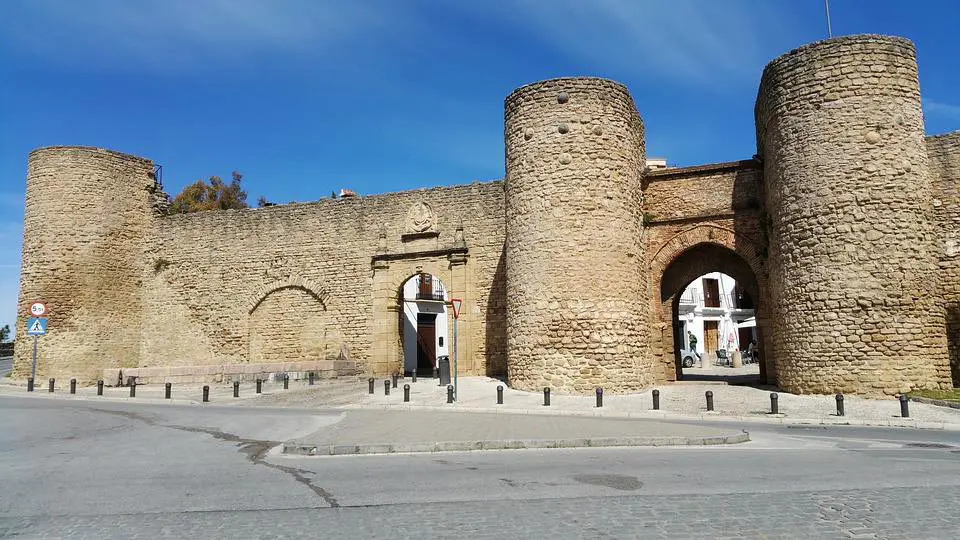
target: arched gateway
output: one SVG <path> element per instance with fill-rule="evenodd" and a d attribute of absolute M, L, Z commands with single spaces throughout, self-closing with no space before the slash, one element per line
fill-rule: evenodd
<path fill-rule="evenodd" d="M 562 78 L 517 88 L 504 102 L 505 179 L 493 181 L 232 211 L 171 215 L 153 161 L 90 147 L 50 147 L 29 154 L 18 313 L 40 300 L 48 304 L 51 334 L 40 340 L 38 376 L 114 380 L 119 369 L 174 367 L 202 378 L 215 366 L 236 370 L 253 361 L 291 360 L 343 349 L 364 376 L 387 376 L 429 364 L 440 351 L 443 301 L 462 298 L 457 347 L 461 375 L 504 375 L 514 388 L 539 391 L 546 385 L 558 393 L 631 392 L 677 378 L 675 313 L 680 290 L 702 273 L 715 270 L 736 278 L 755 305 L 763 377 L 790 392 L 889 395 L 916 389 L 950 387 L 950 358 L 960 379 L 956 217 L 960 137 L 925 137 L 914 46 L 907 39 L 879 36 L 846 36 L 803 46 L 769 63 L 762 76 L 755 109 L 757 149 L 751 160 L 675 168 L 646 156 L 644 123 L 626 86 L 597 78 Z M 444 285 L 444 299 L 407 316 L 404 283 L 430 275 Z M 18 323 L 13 377 L 24 378 L 31 372 L 32 342 Z M 405 350 L 428 337 L 418 330 L 432 321 L 435 328 L 429 346 Z M 418 331 L 407 335 L 404 325 L 414 317 Z"/>

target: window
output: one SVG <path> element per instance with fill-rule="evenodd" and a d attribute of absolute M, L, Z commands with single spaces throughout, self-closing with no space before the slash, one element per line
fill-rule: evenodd
<path fill-rule="evenodd" d="M 719 284 L 717 279 L 703 278 L 704 300 L 704 307 L 721 307 L 719 292 Z"/>

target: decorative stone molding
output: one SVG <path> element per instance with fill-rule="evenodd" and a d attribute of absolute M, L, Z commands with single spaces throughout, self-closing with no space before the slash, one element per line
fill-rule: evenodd
<path fill-rule="evenodd" d="M 426 203 L 421 201 L 415 204 L 408 210 L 407 217 L 407 233 L 423 233 L 436 231 L 437 218 L 432 208 Z"/>

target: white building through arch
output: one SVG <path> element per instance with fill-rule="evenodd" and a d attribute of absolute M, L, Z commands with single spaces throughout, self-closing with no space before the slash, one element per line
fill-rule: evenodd
<path fill-rule="evenodd" d="M 699 277 L 690 283 L 684 290 L 679 300 L 678 317 L 682 325 L 681 356 L 684 360 L 692 349 L 689 337 L 693 335 L 697 340 L 695 348 L 698 355 L 708 353 L 719 354 L 722 359 L 736 351 L 752 351 L 748 344 L 757 342 L 755 315 L 755 304 L 743 288 L 739 287 L 731 276 L 718 272 L 712 272 Z"/>
<path fill-rule="evenodd" d="M 450 355 L 448 309 L 446 288 L 438 277 L 426 273 L 420 273 L 409 278 L 402 287 L 403 321 L 403 364 L 405 373 L 412 373 L 415 369 L 419 375 L 430 376 L 438 366 L 438 357 Z"/>

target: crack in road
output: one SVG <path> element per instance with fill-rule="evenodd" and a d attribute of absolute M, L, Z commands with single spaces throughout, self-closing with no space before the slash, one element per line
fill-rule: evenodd
<path fill-rule="evenodd" d="M 240 450 L 253 464 L 260 465 L 291 475 L 296 481 L 306 486 L 332 508 L 337 508 L 341 506 L 334 496 L 323 488 L 313 484 L 306 474 L 316 474 L 308 470 L 268 463 L 264 458 L 270 449 L 283 443 L 277 441 L 242 438 L 237 435 L 210 428 L 194 427 L 161 423 L 148 416 L 128 411 L 114 411 L 89 407 L 85 407 L 87 410 L 121 416 L 153 426 L 177 430 L 186 432 L 207 434 L 218 440 L 236 443 Z"/>

